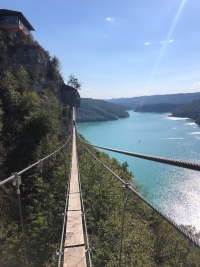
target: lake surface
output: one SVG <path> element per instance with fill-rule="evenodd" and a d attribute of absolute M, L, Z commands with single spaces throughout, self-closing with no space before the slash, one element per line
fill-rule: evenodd
<path fill-rule="evenodd" d="M 141 113 L 129 111 L 130 118 L 123 119 L 116 121 L 89 123 L 78 123 L 78 132 L 82 134 L 87 140 L 93 144 L 106 147 L 132 152 L 150 155 L 200 163 L 200 127 L 191 120 L 186 118 L 176 118 L 170 117 L 165 113 L 160 114 L 156 113 Z M 149 194 L 147 197 L 154 205 L 170 217 L 180 224 L 191 225 L 195 226 L 198 231 L 200 231 L 200 172 L 194 171 L 136 158 L 107 151 L 103 151 L 116 158 L 122 163 L 127 161 L 129 165 L 129 170 L 133 172 L 135 178 L 138 182 L 146 187 Z"/>

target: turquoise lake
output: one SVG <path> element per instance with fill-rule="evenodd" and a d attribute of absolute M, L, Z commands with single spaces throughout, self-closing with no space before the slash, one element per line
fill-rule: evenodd
<path fill-rule="evenodd" d="M 78 132 L 84 136 L 87 140 L 93 144 L 110 148 L 150 155 L 193 162 L 200 162 L 200 127 L 191 120 L 186 118 L 177 118 L 169 117 L 167 113 L 140 113 L 128 111 L 131 117 L 115 121 L 88 123 L 78 123 Z M 149 193 L 147 197 L 154 205 L 170 217 L 180 224 L 191 225 L 195 226 L 198 231 L 200 231 L 200 172 L 188 170 L 181 168 L 167 165 L 106 151 L 103 151 L 116 158 L 122 163 L 127 161 L 129 165 L 129 170 L 133 172 L 135 179 L 146 188 Z"/>

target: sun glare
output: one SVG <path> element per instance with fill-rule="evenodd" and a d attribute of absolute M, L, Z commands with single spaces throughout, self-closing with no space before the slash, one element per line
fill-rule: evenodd
<path fill-rule="evenodd" d="M 167 35 L 166 42 L 162 42 L 163 44 L 156 62 L 152 71 L 151 76 L 147 84 L 146 89 L 147 90 L 149 90 L 153 82 L 154 78 L 155 75 L 160 62 L 163 56 L 167 46 L 167 44 L 173 42 L 173 40 L 171 40 L 171 36 L 174 29 L 176 25 L 182 10 L 187 0 L 182 0 L 182 1 L 174 19 L 169 31 Z"/>

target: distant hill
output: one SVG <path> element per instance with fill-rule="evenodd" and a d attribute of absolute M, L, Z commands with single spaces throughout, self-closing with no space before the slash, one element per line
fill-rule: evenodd
<path fill-rule="evenodd" d="M 89 98 L 82 98 L 80 108 L 77 109 L 76 114 L 76 118 L 77 122 L 95 122 L 100 121 L 117 120 L 121 118 L 125 118 L 129 117 L 129 113 L 104 100 L 96 100 Z"/>
<path fill-rule="evenodd" d="M 195 120 L 196 123 L 200 124 L 200 99 L 199 99 L 186 104 L 182 105 L 174 110 L 173 109 L 172 116 L 177 117 L 187 117 Z"/>
<path fill-rule="evenodd" d="M 137 107 L 139 106 L 136 104 L 120 104 L 112 102 L 107 101 L 110 103 L 111 103 L 117 107 L 121 108 L 119 109 L 128 110 L 133 110 Z"/>
<path fill-rule="evenodd" d="M 145 105 L 137 107 L 134 111 L 137 112 L 171 112 L 175 109 L 179 107 L 184 104 L 163 103 L 158 103 L 160 104 Z"/>
<path fill-rule="evenodd" d="M 107 100 L 108 102 L 117 104 L 128 105 L 132 104 L 141 105 L 153 104 L 164 103 L 169 103 L 182 104 L 190 102 L 195 100 L 200 99 L 200 92 L 195 92 L 197 93 L 189 93 L 183 94 L 185 93 L 176 94 L 158 95 L 148 96 L 144 96 L 129 98 L 123 98 L 113 99 Z"/>

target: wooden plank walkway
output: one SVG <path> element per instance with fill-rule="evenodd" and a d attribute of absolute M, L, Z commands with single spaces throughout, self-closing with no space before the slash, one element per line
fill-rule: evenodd
<path fill-rule="evenodd" d="M 73 134 L 72 157 L 72 163 L 71 174 L 70 185 L 69 198 L 67 216 L 66 236 L 65 240 L 64 249 L 64 267 L 87 267 L 86 263 L 84 239 L 82 220 L 82 214 L 80 197 L 80 193 L 78 177 L 77 158 L 76 141 L 76 137 L 75 126 L 73 126 Z M 73 109 L 73 120 L 75 120 L 75 113 Z"/>

